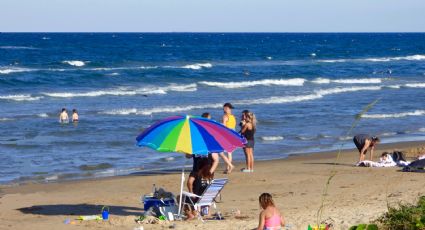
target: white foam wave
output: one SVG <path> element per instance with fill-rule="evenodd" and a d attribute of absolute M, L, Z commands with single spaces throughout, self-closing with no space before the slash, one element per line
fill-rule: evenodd
<path fill-rule="evenodd" d="M 382 79 L 378 78 L 364 78 L 362 79 L 342 79 L 332 80 L 332 82 L 344 84 L 377 84 L 382 82 Z"/>
<path fill-rule="evenodd" d="M 280 86 L 301 86 L 305 83 L 305 79 L 299 78 L 295 78 L 293 79 L 267 79 L 255 81 L 235 82 L 214 82 L 202 81 L 198 83 L 200 84 L 229 89 L 239 88 L 243 88 L 257 86 L 273 86 L 271 85 Z"/>
<path fill-rule="evenodd" d="M 17 73 L 24 72 L 37 71 L 34 69 L 23 68 L 19 68 L 15 67 L 17 68 L 0 68 L 0 74 L 6 74 Z"/>
<path fill-rule="evenodd" d="M 85 65 L 85 62 L 84 61 L 74 60 L 66 60 L 61 63 L 72 65 L 71 66 L 81 67 Z"/>
<path fill-rule="evenodd" d="M 369 58 L 363 59 L 367 61 L 377 62 L 381 62 L 398 61 L 403 60 L 414 61 L 418 61 L 425 60 L 425 55 L 412 55 L 408 56 L 392 57 L 374 58 Z"/>
<path fill-rule="evenodd" d="M 313 80 L 310 82 L 317 84 L 328 84 L 332 81 L 330 79 L 324 78 L 317 78 Z"/>
<path fill-rule="evenodd" d="M 416 110 L 412 112 L 395 113 L 391 114 L 363 114 L 362 117 L 364 118 L 375 119 L 379 119 L 396 118 L 400 118 L 410 116 L 424 116 L 425 114 L 425 110 Z"/>
<path fill-rule="evenodd" d="M 260 140 L 267 141 L 277 141 L 282 140 L 285 138 L 281 136 L 264 136 L 260 138 L 262 139 Z"/>
<path fill-rule="evenodd" d="M 30 50 L 39 49 L 34 47 L 20 46 L 0 46 L 0 49 L 9 49 L 20 50 L 20 49 Z"/>
<path fill-rule="evenodd" d="M 341 136 L 343 137 L 339 137 L 337 138 L 341 141 L 345 141 L 353 139 L 353 137 L 349 136 Z"/>
<path fill-rule="evenodd" d="M 398 134 L 395 132 L 388 132 L 380 134 L 380 136 L 393 136 Z"/>
<path fill-rule="evenodd" d="M 22 101 L 33 101 L 38 100 L 44 97 L 38 96 L 33 96 L 26 94 L 22 94 L 24 95 L 12 95 L 0 96 L 0 100 L 5 100 Z"/>
<path fill-rule="evenodd" d="M 425 132 L 425 128 L 421 128 L 417 130 L 420 132 Z"/>
<path fill-rule="evenodd" d="M 49 117 L 47 113 L 41 113 L 37 115 L 38 117 L 45 118 Z"/>
<path fill-rule="evenodd" d="M 339 79 L 333 80 L 326 78 L 317 78 L 313 80 L 310 82 L 317 84 L 327 84 L 331 83 L 346 84 L 377 84 L 382 83 L 382 79 L 378 78 L 369 78 L 351 79 Z"/>
<path fill-rule="evenodd" d="M 404 85 L 406 86 L 404 87 L 415 88 L 425 88 L 425 83 L 409 83 Z"/>
<path fill-rule="evenodd" d="M 324 60 L 318 60 L 318 62 L 327 63 L 342 63 L 347 61 L 347 59 L 332 59 L 326 60 L 326 59 Z"/>
<path fill-rule="evenodd" d="M 0 122 L 11 121 L 15 119 L 9 118 L 0 118 Z"/>
<path fill-rule="evenodd" d="M 211 68 L 213 65 L 210 63 L 194 63 L 196 64 L 191 64 L 182 66 L 181 68 L 189 69 L 198 70 L 204 68 Z"/>
<path fill-rule="evenodd" d="M 382 88 L 374 85 L 369 87 L 360 87 L 338 88 L 334 88 L 322 90 L 318 90 L 311 94 L 293 96 L 273 97 L 255 99 L 235 101 L 231 104 L 238 105 L 243 105 L 266 104 L 278 104 L 291 103 L 319 99 L 327 95 L 336 94 L 347 92 L 351 92 L 369 90 L 379 90 Z M 139 110 L 134 108 L 128 109 L 122 109 L 107 111 L 98 112 L 102 114 L 117 115 L 127 115 L 131 114 L 144 115 L 150 115 L 160 113 L 174 113 L 187 111 L 201 109 L 210 109 L 221 108 L 223 104 L 221 103 L 214 104 L 193 105 L 179 106 L 164 106 L 147 109 L 141 109 Z"/>
<path fill-rule="evenodd" d="M 180 85 L 174 84 L 170 84 L 169 86 L 161 87 L 148 87 L 140 89 L 126 88 L 120 88 L 107 90 L 103 90 L 84 92 L 78 92 L 72 93 L 68 92 L 50 93 L 46 92 L 42 94 L 51 97 L 69 98 L 76 97 L 96 97 L 109 95 L 110 96 L 127 96 L 142 95 L 163 94 L 167 94 L 168 91 L 183 92 L 192 92 L 197 90 L 197 84 Z"/>
<path fill-rule="evenodd" d="M 416 55 L 403 56 L 393 57 L 385 57 L 367 58 L 347 59 L 333 59 L 325 60 L 327 59 L 321 60 L 317 60 L 318 62 L 327 63 L 339 63 L 353 61 L 362 62 L 366 61 L 373 62 L 381 62 L 400 61 L 421 61 L 425 60 L 425 55 L 416 54 Z"/>

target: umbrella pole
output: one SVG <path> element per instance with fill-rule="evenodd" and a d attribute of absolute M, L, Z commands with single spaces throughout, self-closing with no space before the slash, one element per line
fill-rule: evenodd
<path fill-rule="evenodd" d="M 182 205 L 183 207 L 182 201 L 182 197 L 184 184 L 185 178 L 184 174 L 185 168 L 185 162 L 182 169 L 181 179 L 180 196 L 179 200 L 179 204 L 178 215 L 179 219 L 182 219 Z"/>

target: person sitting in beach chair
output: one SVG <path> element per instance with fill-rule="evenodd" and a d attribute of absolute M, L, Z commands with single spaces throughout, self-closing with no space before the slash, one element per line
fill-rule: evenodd
<path fill-rule="evenodd" d="M 228 180 L 227 178 L 223 178 L 219 179 L 215 179 L 211 181 L 211 182 L 201 195 L 190 193 L 183 191 L 183 195 L 185 196 L 185 207 L 189 206 L 193 208 L 191 214 L 196 215 L 202 222 L 203 220 L 202 216 L 209 215 L 209 209 L 211 206 L 216 210 L 218 219 L 223 219 L 219 211 L 218 213 L 216 202 L 215 200 L 224 187 Z M 189 215 L 188 218 L 189 220 Z"/>

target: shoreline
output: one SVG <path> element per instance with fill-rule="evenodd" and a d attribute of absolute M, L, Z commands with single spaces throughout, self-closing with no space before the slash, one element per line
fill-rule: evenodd
<path fill-rule="evenodd" d="M 0 183 L 0 195 L 2 189 L 9 187 L 13 187 L 25 185 L 30 184 L 45 184 L 60 183 L 75 182 L 89 180 L 89 181 L 96 180 L 119 178 L 130 176 L 152 176 L 174 174 L 180 174 L 182 168 L 178 166 L 174 167 L 158 169 L 149 169 L 132 172 L 127 174 L 107 176 L 101 176 L 74 178 L 67 179 L 49 180 L 46 179 L 42 180 L 25 180 L 20 182 L 16 182 L 12 181 L 7 183 Z M 336 156 L 339 151 L 343 154 L 348 152 L 357 151 L 355 148 L 344 148 L 340 150 L 327 150 L 311 152 L 301 153 L 293 153 L 281 158 L 277 158 L 262 160 L 257 160 L 256 163 L 261 162 L 295 160 L 303 159 L 313 157 L 317 159 L 328 159 Z M 425 142 L 425 141 L 411 141 L 395 142 L 380 144 L 377 149 L 377 151 L 381 148 L 389 149 L 390 148 L 400 148 L 402 149 L 408 147 L 408 145 L 419 146 Z M 185 173 L 189 173 L 191 169 L 191 165 L 186 165 L 187 162 L 192 163 L 191 161 L 187 160 L 185 163 Z M 234 161 L 235 165 L 239 165 L 243 164 L 243 161 Z M 378 155 L 381 152 L 375 152 L 375 160 Z M 218 170 L 220 170 L 220 165 L 223 165 L 222 160 L 220 160 L 220 164 Z"/>

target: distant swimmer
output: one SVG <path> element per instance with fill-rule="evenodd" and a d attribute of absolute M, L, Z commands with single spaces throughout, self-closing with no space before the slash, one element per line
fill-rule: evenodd
<path fill-rule="evenodd" d="M 370 150 L 370 160 L 373 161 L 373 154 L 375 146 L 380 142 L 380 139 L 379 138 L 375 136 L 371 136 L 364 134 L 360 134 L 355 136 L 354 135 L 353 141 L 355 144 L 359 152 L 359 162 L 364 161 L 367 151 Z"/>
<path fill-rule="evenodd" d="M 59 120 L 60 123 L 69 123 L 69 117 L 66 109 L 64 108 L 62 108 L 62 112 L 60 113 Z"/>
<path fill-rule="evenodd" d="M 79 121 L 79 117 L 76 109 L 73 109 L 72 119 L 72 123 L 73 121 L 74 123 Z"/>

